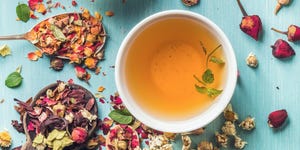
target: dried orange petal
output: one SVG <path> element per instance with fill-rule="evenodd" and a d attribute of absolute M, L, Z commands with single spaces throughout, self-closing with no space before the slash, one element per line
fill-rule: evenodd
<path fill-rule="evenodd" d="M 32 61 L 37 61 L 39 57 L 34 53 L 36 52 L 31 52 L 27 54 L 28 59 Z"/>
<path fill-rule="evenodd" d="M 98 92 L 103 92 L 105 89 L 105 87 L 101 86 L 99 87 L 98 88 Z"/>
<path fill-rule="evenodd" d="M 106 10 L 105 15 L 110 17 L 114 16 L 114 12 L 112 11 L 107 11 Z"/>

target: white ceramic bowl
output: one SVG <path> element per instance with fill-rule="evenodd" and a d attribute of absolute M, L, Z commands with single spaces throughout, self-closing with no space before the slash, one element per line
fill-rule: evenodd
<path fill-rule="evenodd" d="M 218 116 L 222 113 L 224 109 L 230 101 L 234 91 L 236 85 L 237 75 L 237 65 L 235 55 L 232 47 L 229 40 L 220 28 L 210 20 L 203 16 L 189 11 L 177 10 L 170 10 L 166 11 L 160 12 L 146 18 L 139 23 L 131 30 L 123 41 L 121 45 L 116 59 L 115 70 L 115 75 L 116 85 L 119 93 L 125 105 L 132 114 L 139 120 L 143 123 L 150 127 L 161 131 L 177 133 L 191 131 L 203 127 L 214 120 Z M 164 120 L 153 116 L 148 113 L 141 108 L 136 102 L 130 92 L 130 90 L 125 83 L 126 83 L 124 73 L 125 75 L 125 67 L 126 57 L 128 53 L 131 44 L 143 29 L 153 24 L 159 20 L 164 19 L 172 18 L 179 17 L 191 19 L 197 22 L 202 27 L 208 30 L 213 34 L 220 44 L 222 44 L 224 56 L 226 60 L 226 68 L 223 86 L 223 91 L 221 95 L 219 95 L 209 107 L 196 116 L 185 120 L 174 121 Z"/>

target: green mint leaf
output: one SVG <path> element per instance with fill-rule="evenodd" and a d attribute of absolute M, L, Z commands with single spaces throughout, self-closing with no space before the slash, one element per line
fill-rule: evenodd
<path fill-rule="evenodd" d="M 213 55 L 210 59 L 210 63 L 211 62 L 218 64 L 224 64 L 225 62 L 221 59 L 214 56 Z"/>
<path fill-rule="evenodd" d="M 122 109 L 124 110 L 114 110 L 110 112 L 108 116 L 113 120 L 121 124 L 130 124 L 133 120 L 133 116 L 131 115 L 127 109 Z"/>
<path fill-rule="evenodd" d="M 220 90 L 212 88 L 208 88 L 207 91 L 208 96 L 211 97 L 215 97 L 221 94 L 223 90 Z"/>
<path fill-rule="evenodd" d="M 221 44 L 219 45 L 209 53 L 206 59 L 206 67 L 208 67 L 208 62 L 210 58 L 222 45 Z"/>
<path fill-rule="evenodd" d="M 210 69 L 208 69 L 203 73 L 202 78 L 202 80 L 206 83 L 210 84 L 213 83 L 214 79 L 214 75 Z"/>
<path fill-rule="evenodd" d="M 195 87 L 198 92 L 204 94 L 206 94 L 208 90 L 207 89 L 207 88 L 202 86 L 202 87 L 199 86 L 195 84 Z"/>
<path fill-rule="evenodd" d="M 30 19 L 30 9 L 28 5 L 24 4 L 19 4 L 16 8 L 16 13 L 18 17 L 21 21 L 26 22 Z"/>
<path fill-rule="evenodd" d="M 61 29 L 56 26 L 52 24 L 50 26 L 50 30 L 52 31 L 54 36 L 55 36 L 55 38 L 63 42 L 66 40 L 66 37 L 61 30 Z"/>
<path fill-rule="evenodd" d="M 14 72 L 10 74 L 9 74 L 5 81 L 5 85 L 10 88 L 14 88 L 19 86 L 20 85 L 22 81 L 22 77 L 19 72 Z"/>

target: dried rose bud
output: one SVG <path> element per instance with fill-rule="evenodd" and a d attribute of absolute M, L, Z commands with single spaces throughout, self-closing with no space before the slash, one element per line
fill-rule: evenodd
<path fill-rule="evenodd" d="M 276 128 L 281 127 L 287 118 L 288 116 L 287 111 L 284 109 L 280 110 L 278 110 L 270 113 L 268 117 L 268 123 L 271 128 Z"/>
<path fill-rule="evenodd" d="M 276 15 L 283 5 L 288 5 L 290 1 L 291 0 L 277 0 L 277 4 L 275 8 L 274 13 Z"/>
<path fill-rule="evenodd" d="M 86 71 L 87 70 L 79 66 L 75 66 L 75 72 L 77 77 L 82 80 L 88 81 L 90 78 L 90 74 Z"/>
<path fill-rule="evenodd" d="M 54 70 L 58 71 L 63 69 L 64 65 L 64 63 L 62 59 L 58 58 L 52 58 L 50 61 L 50 68 L 52 68 Z"/>
<path fill-rule="evenodd" d="M 191 6 L 195 5 L 199 3 L 199 0 L 182 0 L 183 4 L 190 7 Z"/>
<path fill-rule="evenodd" d="M 240 4 L 240 0 L 238 0 L 238 4 L 243 14 L 243 16 L 242 20 L 240 24 L 240 29 L 245 33 L 252 37 L 253 39 L 258 40 L 260 34 L 262 30 L 262 23 L 260 17 L 257 15 L 248 15 L 244 9 L 241 3 Z"/>
<path fill-rule="evenodd" d="M 297 41 L 299 41 L 300 39 L 300 27 L 299 27 L 295 25 L 291 25 L 288 27 L 288 31 L 281 31 L 274 28 L 271 28 L 271 30 L 272 30 L 279 33 L 284 34 L 288 36 L 288 41 L 292 42 Z"/>
<path fill-rule="evenodd" d="M 278 39 L 275 43 L 275 44 L 271 46 L 272 50 L 272 53 L 274 57 L 279 58 L 287 58 L 292 56 L 295 55 L 295 52 L 291 46 L 285 41 L 281 39 Z"/>
<path fill-rule="evenodd" d="M 73 129 L 71 136 L 72 136 L 72 140 L 79 144 L 84 143 L 86 140 L 88 135 L 86 130 L 85 129 L 80 127 L 77 127 Z"/>

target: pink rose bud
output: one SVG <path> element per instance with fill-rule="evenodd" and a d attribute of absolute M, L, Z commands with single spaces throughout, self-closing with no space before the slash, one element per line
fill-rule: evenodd
<path fill-rule="evenodd" d="M 284 109 L 280 110 L 278 110 L 270 113 L 268 117 L 268 123 L 271 128 L 276 128 L 281 127 L 287 118 L 288 116 L 287 111 Z"/>
<path fill-rule="evenodd" d="M 281 39 L 278 39 L 275 43 L 275 44 L 271 46 L 272 50 L 272 53 L 274 57 L 279 58 L 287 58 L 292 56 L 295 55 L 295 52 L 291 46 L 285 41 Z"/>
<path fill-rule="evenodd" d="M 274 28 L 270 28 L 276 32 L 287 35 L 288 39 L 288 41 L 292 42 L 297 41 L 299 41 L 300 39 L 300 27 L 299 27 L 295 25 L 291 25 L 288 27 L 288 31 L 281 31 Z"/>
<path fill-rule="evenodd" d="M 71 135 L 72 135 L 72 140 L 77 143 L 80 144 L 85 142 L 87 138 L 88 135 L 86 130 L 85 129 L 80 127 L 75 127 L 77 128 L 74 128 Z"/>
<path fill-rule="evenodd" d="M 90 78 L 90 74 L 86 71 L 87 70 L 79 66 L 75 66 L 75 72 L 77 77 L 82 80 L 88 81 Z"/>

